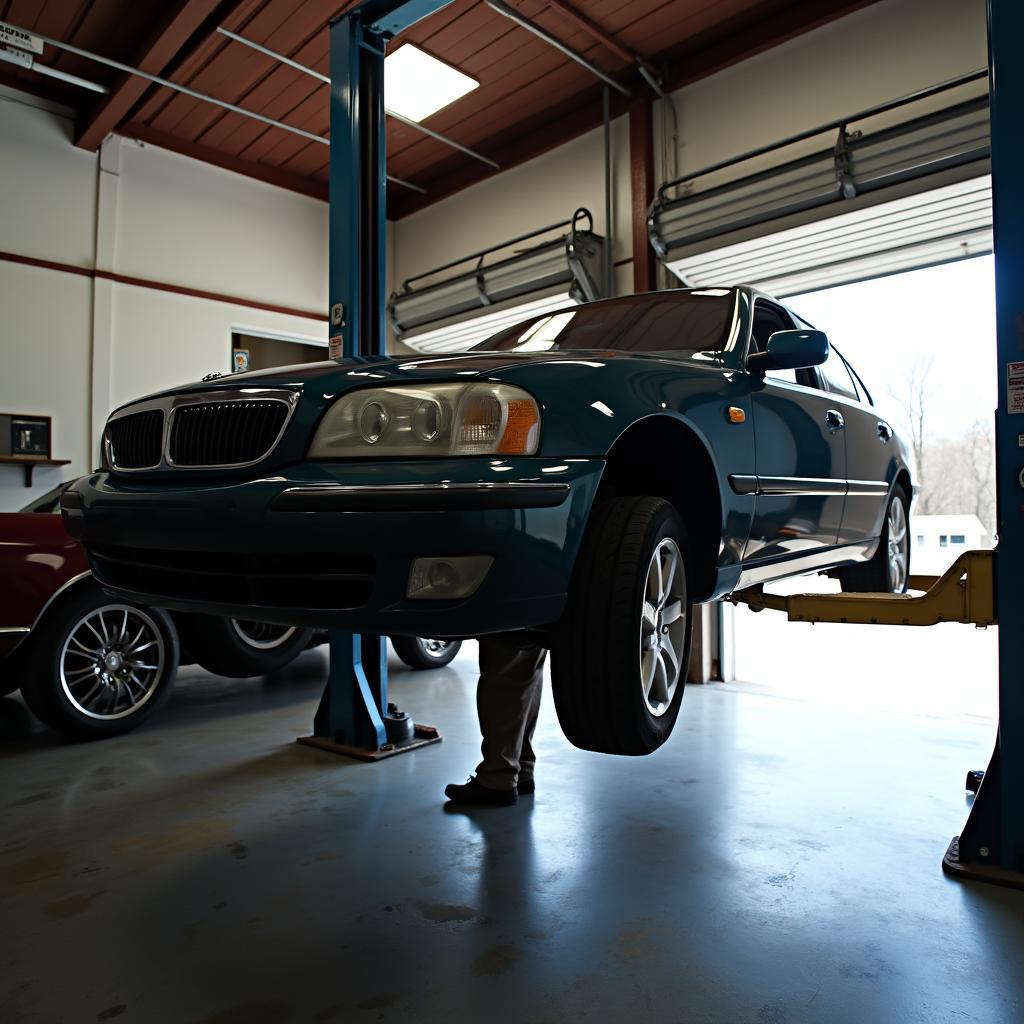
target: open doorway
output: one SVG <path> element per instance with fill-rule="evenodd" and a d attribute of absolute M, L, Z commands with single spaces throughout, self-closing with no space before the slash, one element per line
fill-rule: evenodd
<path fill-rule="evenodd" d="M 994 410 L 996 405 L 994 280 L 992 256 L 982 256 L 906 273 L 788 297 L 785 302 L 802 317 L 824 331 L 862 377 L 875 402 L 914 450 L 916 492 L 911 514 L 911 572 L 938 576 L 966 549 L 995 546 Z M 953 624 L 924 628 L 788 623 L 778 612 L 753 613 L 742 605 L 734 612 L 736 680 L 784 694 L 848 706 L 859 705 L 907 713 L 995 720 L 997 694 L 996 633 Z M 839 583 L 824 577 L 802 577 L 767 588 L 778 593 L 836 592 Z"/>
<path fill-rule="evenodd" d="M 231 337 L 233 371 L 238 372 L 249 370 L 263 370 L 324 361 L 328 358 L 327 344 L 314 338 L 290 336 L 265 332 L 256 332 L 246 328 L 234 328 Z"/>

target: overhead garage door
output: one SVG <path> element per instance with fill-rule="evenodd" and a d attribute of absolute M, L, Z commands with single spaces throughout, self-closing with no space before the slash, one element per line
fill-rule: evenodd
<path fill-rule="evenodd" d="M 782 296 L 987 253 L 992 249 L 992 229 L 988 103 L 984 72 L 977 72 L 679 178 L 662 186 L 648 219 L 652 244 L 667 267 L 687 285 L 751 284 Z"/>
<path fill-rule="evenodd" d="M 434 353 L 463 351 L 517 321 L 576 302 L 593 300 L 602 296 L 603 239 L 593 232 L 590 212 L 581 207 L 570 220 L 533 231 L 486 250 L 477 251 L 409 279 L 389 298 L 388 315 L 395 336 L 403 345 L 416 351 Z"/>

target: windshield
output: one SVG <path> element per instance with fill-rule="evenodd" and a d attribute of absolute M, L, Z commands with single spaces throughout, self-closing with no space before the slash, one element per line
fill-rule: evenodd
<path fill-rule="evenodd" d="M 703 289 L 692 291 L 670 291 L 595 302 L 539 316 L 504 330 L 476 346 L 473 350 L 536 352 L 576 350 L 605 350 L 678 354 L 691 359 L 699 353 L 714 353 L 724 349 L 729 338 L 734 308 L 734 293 L 728 289 Z"/>

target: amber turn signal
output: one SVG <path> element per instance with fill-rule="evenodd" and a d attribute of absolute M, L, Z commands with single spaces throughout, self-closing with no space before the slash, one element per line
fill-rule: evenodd
<path fill-rule="evenodd" d="M 727 409 L 728 420 L 732 423 L 741 423 L 745 422 L 746 416 L 745 412 L 742 408 L 731 406 Z"/>

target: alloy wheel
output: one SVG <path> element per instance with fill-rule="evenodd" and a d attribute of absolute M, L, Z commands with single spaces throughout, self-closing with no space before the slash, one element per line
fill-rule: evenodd
<path fill-rule="evenodd" d="M 420 638 L 421 647 L 426 655 L 433 658 L 443 658 L 452 646 L 452 641 L 445 641 L 432 638 Z"/>
<path fill-rule="evenodd" d="M 887 560 L 889 589 L 891 593 L 902 593 L 906 587 L 909 556 L 909 539 L 906 514 L 903 502 L 898 496 L 894 495 L 890 503 L 887 516 L 888 556 Z"/>
<path fill-rule="evenodd" d="M 686 581 L 680 548 L 672 538 L 661 539 L 652 555 L 647 572 L 640 623 L 640 680 L 646 707 L 654 717 L 660 717 L 671 707 L 683 670 L 682 660 L 687 638 Z"/>
<path fill-rule="evenodd" d="M 155 693 L 162 678 L 165 664 L 164 642 L 158 625 L 144 610 L 130 605 L 110 604 L 93 609 L 81 618 L 69 632 L 59 655 L 60 682 L 66 696 L 76 711 L 90 718 L 102 720 L 121 719 L 138 711 Z"/>

